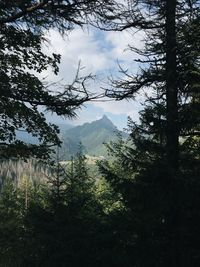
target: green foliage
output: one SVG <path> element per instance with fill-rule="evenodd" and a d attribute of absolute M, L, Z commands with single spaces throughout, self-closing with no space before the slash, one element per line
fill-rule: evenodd
<path fill-rule="evenodd" d="M 1 263 L 2 266 L 40 266 L 103 266 L 122 266 L 125 262 L 126 266 L 131 266 L 129 257 L 127 252 L 126 237 L 128 236 L 130 219 L 127 215 L 122 204 L 121 194 L 116 194 L 107 182 L 99 177 L 90 176 L 88 170 L 85 157 L 80 146 L 79 153 L 66 165 L 60 165 L 59 162 L 49 165 L 50 170 L 46 173 L 49 175 L 48 184 L 33 184 L 29 176 L 23 176 L 20 180 L 16 189 L 16 183 L 10 182 L 7 186 L 4 182 L 0 196 L 1 214 L 5 219 L 1 221 L 0 227 L 1 233 L 0 243 Z M 126 229 L 122 226 L 126 224 Z"/>
<path fill-rule="evenodd" d="M 17 191 L 12 182 L 8 178 L 5 184 L 1 191 L 0 196 L 0 214 L 1 218 L 0 227 L 0 266 L 20 266 L 21 261 L 19 257 L 22 257 L 23 251 L 23 241 L 21 237 L 23 236 L 23 208 Z"/>
<path fill-rule="evenodd" d="M 0 104 L 0 116 L 1 120 L 0 129 L 0 158 L 21 157 L 26 158 L 30 156 L 35 156 L 39 158 L 48 158 L 51 151 L 51 147 L 60 144 L 58 136 L 58 127 L 47 122 L 44 115 L 41 111 L 42 106 L 44 110 L 68 117 L 74 117 L 76 113 L 76 109 L 94 96 L 85 90 L 85 83 L 93 76 L 83 77 L 79 77 L 79 68 L 72 84 L 68 85 L 54 85 L 54 88 L 38 78 L 38 74 L 44 71 L 48 68 L 52 68 L 53 74 L 58 74 L 60 59 L 60 55 L 53 53 L 49 56 L 42 51 L 42 45 L 45 41 L 44 32 L 52 28 L 58 29 L 62 34 L 66 33 L 76 25 L 82 26 L 92 18 L 97 22 L 104 17 L 104 9 L 113 5 L 105 1 L 91 1 L 85 0 L 81 2 L 73 1 L 52 1 L 48 0 L 36 1 L 35 0 L 29 1 L 19 0 L 21 1 L 0 1 L 0 23 L 1 27 L 0 32 L 1 36 L 0 45 L 0 85 L 1 89 Z M 38 138 L 39 144 L 30 144 L 19 140 L 16 134 L 18 131 L 25 131 L 34 137 Z"/>
<path fill-rule="evenodd" d="M 95 236 L 100 223 L 99 221 L 102 215 L 101 208 L 96 199 L 94 193 L 94 182 L 88 175 L 84 156 L 80 150 L 76 157 L 70 163 L 67 168 L 56 163 L 55 168 L 52 166 L 51 176 L 49 178 L 50 187 L 47 193 L 41 197 L 47 200 L 45 206 L 38 203 L 32 203 L 27 211 L 26 220 L 26 227 L 28 227 L 28 239 L 31 240 L 26 251 L 27 254 L 25 263 L 31 266 L 39 265 L 46 266 L 64 266 L 67 264 L 70 266 L 92 266 L 92 262 L 94 261 L 96 245 Z"/>
<path fill-rule="evenodd" d="M 199 223 L 198 201 L 200 166 L 199 161 L 200 157 L 199 140 L 199 95 L 198 91 L 199 75 L 199 30 L 196 26 L 200 23 L 199 8 L 199 1 L 162 1 L 133 1 L 131 21 L 125 12 L 124 14 L 127 28 L 135 27 L 139 30 L 145 30 L 144 47 L 140 49 L 130 46 L 131 51 L 140 53 L 140 69 L 134 76 L 126 70 L 121 70 L 125 77 L 120 80 L 114 81 L 114 89 L 106 92 L 117 99 L 128 98 L 134 98 L 138 92 L 145 91 L 146 95 L 139 123 L 129 120 L 128 129 L 130 133 L 129 141 L 125 142 L 121 139 L 107 147 L 114 158 L 112 162 L 104 161 L 100 163 L 100 171 L 116 193 L 121 194 L 126 216 L 129 216 L 131 223 L 126 222 L 127 226 L 131 224 L 130 233 L 123 241 L 133 266 L 198 266 L 200 261 L 198 254 L 199 247 L 194 225 Z M 175 7 L 175 14 L 168 11 Z"/>

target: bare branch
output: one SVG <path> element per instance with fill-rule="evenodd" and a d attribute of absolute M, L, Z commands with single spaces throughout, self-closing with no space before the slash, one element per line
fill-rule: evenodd
<path fill-rule="evenodd" d="M 38 2 L 40 3 L 34 4 L 34 5 L 29 7 L 18 13 L 14 14 L 7 18 L 0 19 L 0 25 L 7 23 L 15 22 L 18 19 L 24 16 L 37 10 L 42 8 L 50 2 L 49 0 L 44 0 L 42 1 Z"/>

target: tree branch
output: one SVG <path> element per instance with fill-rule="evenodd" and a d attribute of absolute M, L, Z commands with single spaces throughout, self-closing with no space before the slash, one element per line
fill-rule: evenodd
<path fill-rule="evenodd" d="M 40 2 L 30 7 L 29 7 L 22 11 L 18 13 L 14 14 L 7 18 L 0 19 L 0 25 L 2 25 L 6 23 L 9 23 L 14 22 L 18 19 L 26 15 L 27 14 L 34 12 L 36 10 L 40 9 L 46 5 L 48 4 L 49 0 L 44 0 Z"/>

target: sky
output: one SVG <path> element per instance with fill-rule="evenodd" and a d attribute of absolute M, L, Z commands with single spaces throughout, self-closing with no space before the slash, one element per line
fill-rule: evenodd
<path fill-rule="evenodd" d="M 45 53 L 57 53 L 61 55 L 61 59 L 60 70 L 57 76 L 53 75 L 52 70 L 49 69 L 42 74 L 42 78 L 44 78 L 50 82 L 60 82 L 63 84 L 68 84 L 72 82 L 75 76 L 79 62 L 83 68 L 80 75 L 92 74 L 96 76 L 96 79 L 88 84 L 88 89 L 93 92 L 100 93 L 102 88 L 108 88 L 108 80 L 111 76 L 115 78 L 120 77 L 118 63 L 125 69 L 129 69 L 130 73 L 136 73 L 138 68 L 137 64 L 133 61 L 139 57 L 134 53 L 127 49 L 128 44 L 133 44 L 137 47 L 141 47 L 142 34 L 137 33 L 133 36 L 128 32 L 105 32 L 92 28 L 83 30 L 79 28 L 75 28 L 68 36 L 62 37 L 57 31 L 53 30 L 45 34 L 45 38 L 49 41 L 44 44 L 43 49 Z M 130 116 L 134 121 L 138 121 L 138 112 L 140 109 L 140 98 L 138 97 L 133 101 L 105 101 L 91 102 L 83 106 L 77 113 L 77 117 L 70 121 L 66 120 L 66 122 L 74 125 L 78 125 L 100 119 L 104 114 L 108 116 L 119 129 L 125 128 L 127 124 L 127 117 Z M 54 115 L 50 118 L 60 123 L 65 123 L 62 119 Z"/>

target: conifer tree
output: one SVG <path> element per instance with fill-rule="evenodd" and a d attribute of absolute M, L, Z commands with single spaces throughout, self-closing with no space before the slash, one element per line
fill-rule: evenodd
<path fill-rule="evenodd" d="M 133 266 L 199 266 L 198 247 L 194 245 L 196 238 L 193 226 L 198 217 L 198 197 L 199 185 L 197 177 L 199 173 L 199 110 L 198 106 L 199 90 L 199 32 L 195 25 L 199 25 L 200 19 L 199 1 L 139 1 L 131 1 L 128 12 L 123 14 L 127 24 L 121 25 L 121 29 L 134 27 L 145 32 L 144 49 L 137 49 L 130 45 L 131 50 L 140 54 L 140 69 L 135 76 L 124 70 L 125 79 L 114 81 L 114 90 L 108 90 L 107 95 L 115 97 L 119 100 L 125 98 L 134 98 L 136 94 L 144 90 L 147 96 L 143 109 L 140 113 L 140 123 L 129 120 L 130 141 L 116 144 L 110 148 L 116 158 L 113 163 L 103 162 L 100 167 L 102 172 L 112 185 L 115 190 L 123 195 L 124 203 L 132 216 L 132 230 L 130 234 L 130 240 L 132 240 Z M 193 209 L 189 208 L 194 205 Z"/>
<path fill-rule="evenodd" d="M 0 214 L 1 218 L 0 227 L 0 265 L 3 266 L 9 266 L 9 267 L 14 265 L 21 266 L 23 255 L 24 245 L 23 241 L 24 231 L 23 217 L 24 213 L 24 203 L 22 204 L 18 189 L 15 186 L 12 180 L 7 178 L 0 192 Z"/>

